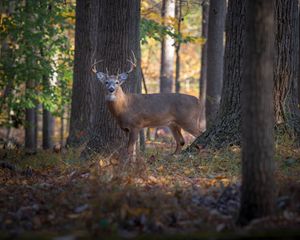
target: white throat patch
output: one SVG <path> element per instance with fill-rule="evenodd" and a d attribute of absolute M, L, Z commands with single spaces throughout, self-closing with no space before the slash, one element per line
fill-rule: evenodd
<path fill-rule="evenodd" d="M 105 100 L 108 101 L 115 101 L 116 100 L 116 96 L 113 94 L 108 94 L 105 96 Z"/>

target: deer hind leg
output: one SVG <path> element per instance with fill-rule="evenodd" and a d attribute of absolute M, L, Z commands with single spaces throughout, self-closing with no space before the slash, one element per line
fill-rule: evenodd
<path fill-rule="evenodd" d="M 191 134 L 195 137 L 198 137 L 203 131 L 201 127 L 199 126 L 198 128 L 197 125 L 191 124 L 182 124 L 181 127 L 187 132 Z"/>
<path fill-rule="evenodd" d="M 176 154 L 180 153 L 182 148 L 185 143 L 184 139 L 181 133 L 181 129 L 178 125 L 174 124 L 170 124 L 169 127 L 175 139 L 176 143 L 176 149 L 174 153 L 175 154 Z"/>

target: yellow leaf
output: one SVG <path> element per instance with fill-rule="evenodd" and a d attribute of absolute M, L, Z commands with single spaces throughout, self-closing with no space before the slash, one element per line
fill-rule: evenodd
<path fill-rule="evenodd" d="M 189 175 L 193 172 L 189 169 L 185 169 L 184 172 L 184 174 Z"/>
<path fill-rule="evenodd" d="M 150 182 L 151 183 L 157 183 L 158 182 L 157 178 L 156 178 L 153 176 L 149 176 L 148 179 Z"/>
<path fill-rule="evenodd" d="M 162 165 L 156 169 L 159 171 L 160 171 L 160 172 L 164 170 L 164 166 Z"/>
<path fill-rule="evenodd" d="M 118 163 L 118 160 L 114 159 L 110 159 L 112 160 L 110 161 L 112 165 L 118 165 L 119 161 Z"/>

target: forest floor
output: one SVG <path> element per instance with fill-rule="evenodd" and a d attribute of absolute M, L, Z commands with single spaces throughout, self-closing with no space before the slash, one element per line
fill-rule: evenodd
<path fill-rule="evenodd" d="M 276 216 L 255 220 L 243 229 L 235 224 L 240 204 L 240 148 L 235 146 L 219 150 L 204 149 L 192 156 L 169 156 L 170 143 L 156 142 L 149 144 L 147 150 L 135 164 L 121 165 L 114 159 L 105 159 L 97 155 L 83 163 L 78 161 L 77 151 L 70 150 L 63 152 L 41 151 L 32 156 L 27 156 L 20 150 L 0 151 L 0 164 L 0 239 L 48 239 L 67 240 L 93 238 L 110 239 L 128 238 L 149 239 L 201 239 L 240 239 L 248 236 L 261 237 L 291 237 L 300 236 L 300 149 L 291 147 L 289 139 L 280 139 L 276 145 L 276 171 L 277 187 Z"/>

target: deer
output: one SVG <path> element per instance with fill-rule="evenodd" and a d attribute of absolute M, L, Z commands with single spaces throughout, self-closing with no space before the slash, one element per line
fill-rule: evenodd
<path fill-rule="evenodd" d="M 97 70 L 96 65 L 103 60 L 95 61 L 90 70 L 96 75 L 96 79 L 102 83 L 105 87 L 106 94 L 105 97 L 106 104 L 110 112 L 116 120 L 119 127 L 129 135 L 129 138 L 127 146 L 127 153 L 132 156 L 134 149 L 134 144 L 136 143 L 140 130 L 147 127 L 169 127 L 176 142 L 176 148 L 174 154 L 180 153 L 185 143 L 184 139 L 181 132 L 182 129 L 196 137 L 202 133 L 202 129 L 200 125 L 200 120 L 201 108 L 199 99 L 191 95 L 176 93 L 155 93 L 151 94 L 125 93 L 121 86 L 127 80 L 129 75 L 136 67 L 136 59 L 134 53 L 132 52 L 133 58 L 127 60 L 130 64 L 129 70 L 114 75 L 110 75 L 106 67 L 106 73 Z"/>

